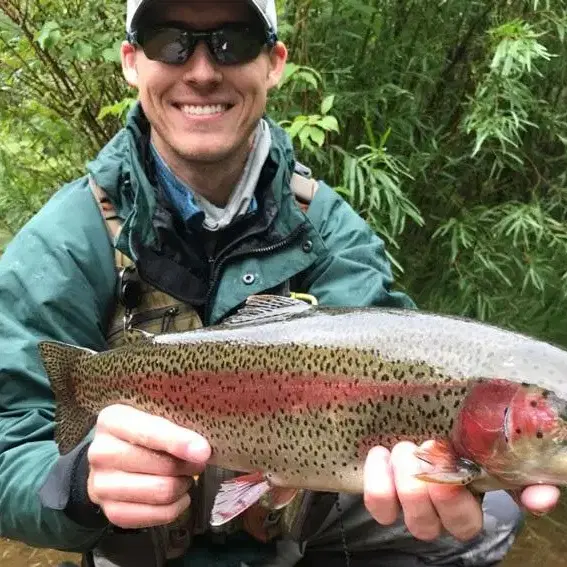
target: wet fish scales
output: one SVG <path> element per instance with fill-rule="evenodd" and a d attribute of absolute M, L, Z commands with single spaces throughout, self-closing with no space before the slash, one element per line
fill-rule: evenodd
<path fill-rule="evenodd" d="M 307 486 L 314 489 L 359 492 L 362 480 L 361 467 L 367 452 L 374 444 L 390 445 L 401 439 L 426 440 L 434 430 L 447 434 L 462 391 L 462 381 L 445 381 L 446 412 L 437 411 L 436 389 L 443 379 L 422 365 L 415 364 L 420 380 L 406 372 L 396 372 L 404 365 L 382 361 L 375 351 L 298 345 L 273 347 L 267 351 L 262 346 L 239 344 L 225 345 L 219 350 L 217 343 L 202 343 L 195 349 L 177 345 L 142 345 L 129 349 L 127 357 L 119 350 L 83 360 L 78 366 L 77 403 L 94 415 L 109 404 L 124 403 L 167 418 L 207 436 L 213 448 L 214 464 L 240 471 L 271 470 L 274 484 Z M 61 431 L 62 441 L 69 435 Z"/>

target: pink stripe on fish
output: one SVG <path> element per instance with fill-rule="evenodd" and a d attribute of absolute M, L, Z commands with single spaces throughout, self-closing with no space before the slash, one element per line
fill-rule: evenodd
<path fill-rule="evenodd" d="M 353 379 L 346 376 L 317 376 L 305 374 L 294 374 L 275 376 L 260 371 L 235 373 L 223 372 L 196 372 L 184 377 L 173 377 L 166 373 L 153 373 L 151 377 L 144 376 L 132 377 L 137 388 L 156 402 L 168 401 L 175 405 L 181 405 L 188 411 L 203 411 L 220 415 L 239 413 L 259 415 L 279 410 L 298 413 L 309 407 L 329 408 L 333 405 L 365 403 L 371 404 L 392 402 L 400 398 L 419 398 L 425 402 L 432 400 L 439 393 L 441 397 L 459 392 L 466 393 L 466 383 L 456 380 L 431 384 L 415 382 L 407 383 Z"/>

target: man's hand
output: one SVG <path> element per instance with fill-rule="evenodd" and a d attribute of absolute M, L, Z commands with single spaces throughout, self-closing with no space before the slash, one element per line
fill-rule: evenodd
<path fill-rule="evenodd" d="M 207 441 L 196 433 L 176 425 L 165 419 L 145 413 L 128 406 L 115 405 L 106 408 L 99 414 L 94 437 L 88 452 L 90 471 L 88 482 L 88 494 L 92 502 L 99 505 L 110 522 L 121 528 L 140 528 L 166 524 L 178 518 L 190 505 L 189 490 L 192 480 L 192 476 L 201 472 L 210 456 L 211 449 Z"/>
<path fill-rule="evenodd" d="M 401 442 L 392 449 L 391 453 L 383 447 L 375 447 L 369 452 L 365 466 L 365 490 L 364 499 L 367 509 L 377 522 L 383 525 L 391 525 L 397 520 L 401 510 L 406 525 L 410 533 L 419 540 L 429 541 L 435 539 L 445 530 L 458 539 L 464 541 L 471 539 L 479 533 L 483 525 L 483 515 L 480 503 L 465 486 L 446 485 L 422 481 L 412 476 L 421 471 L 421 462 L 414 454 L 416 447 L 413 443 Z M 521 495 L 522 504 L 535 513 L 545 513 L 552 509 L 559 499 L 559 492 L 557 488 L 549 486 L 532 486 L 526 488 Z"/>

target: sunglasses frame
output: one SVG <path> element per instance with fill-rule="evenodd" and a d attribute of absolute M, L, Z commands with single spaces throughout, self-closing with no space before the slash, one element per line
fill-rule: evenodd
<path fill-rule="evenodd" d="M 131 44 L 140 48 L 145 52 L 143 44 L 144 39 L 143 36 L 146 31 L 173 30 L 179 30 L 180 34 L 191 39 L 186 48 L 187 53 L 185 59 L 175 62 L 170 62 L 159 59 L 148 58 L 159 61 L 165 64 L 178 65 L 185 64 L 191 57 L 194 53 L 199 41 L 204 41 L 209 51 L 216 62 L 221 65 L 226 66 L 243 64 L 254 59 L 260 54 L 261 47 L 256 56 L 242 61 L 226 62 L 219 58 L 215 49 L 215 44 L 218 40 L 215 35 L 221 33 L 225 30 L 235 28 L 252 31 L 257 30 L 257 27 L 249 24 L 228 24 L 214 29 L 206 30 L 195 30 L 185 26 L 177 22 L 168 22 L 155 26 L 148 26 L 147 28 L 137 29 L 127 33 L 127 41 Z M 271 48 L 277 43 L 277 35 L 271 30 L 263 30 L 264 34 L 262 46 L 266 45 Z M 260 39 L 260 32 L 256 38 Z"/>

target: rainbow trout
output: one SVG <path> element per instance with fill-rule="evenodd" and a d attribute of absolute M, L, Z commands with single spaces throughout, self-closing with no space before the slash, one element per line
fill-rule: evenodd
<path fill-rule="evenodd" d="M 431 465 L 418 477 L 426 481 L 469 485 L 478 492 L 538 483 L 567 484 L 567 352 L 543 342 L 479 322 L 417 311 L 370 308 L 325 308 L 282 297 L 254 296 L 242 310 L 218 326 L 189 332 L 151 337 L 117 349 L 99 353 L 60 343 L 42 342 L 39 347 L 56 399 L 56 441 L 63 455 L 76 446 L 93 426 L 101 409 L 112 404 L 127 404 L 165 418 L 204 435 L 213 447 L 210 464 L 247 474 L 223 483 L 215 501 L 211 523 L 217 526 L 235 517 L 264 496 L 274 494 L 274 507 L 288 504 L 297 489 L 355 493 L 363 493 L 363 465 L 369 449 L 378 444 L 388 447 L 404 439 L 419 443 L 433 438 L 433 446 L 417 454 Z"/>

